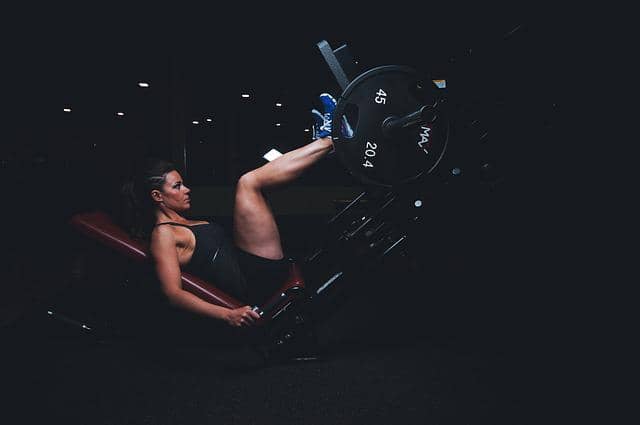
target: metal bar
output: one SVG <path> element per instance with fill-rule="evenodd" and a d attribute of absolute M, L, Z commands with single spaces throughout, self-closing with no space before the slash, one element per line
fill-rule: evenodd
<path fill-rule="evenodd" d="M 324 58 L 333 74 L 342 90 L 344 91 L 348 85 L 350 81 L 346 73 L 341 64 L 330 45 L 324 40 L 318 42 L 317 45 L 323 57 Z"/>
<path fill-rule="evenodd" d="M 47 314 L 51 317 L 55 319 L 59 320 L 65 323 L 81 328 L 85 330 L 91 331 L 92 329 L 88 326 L 76 320 L 70 318 L 61 314 L 57 313 L 52 310 L 47 310 Z"/>
<path fill-rule="evenodd" d="M 366 190 L 365 192 L 363 192 L 354 199 L 345 207 L 338 213 L 331 218 L 328 222 L 328 224 L 330 224 L 337 220 L 340 217 L 349 209 L 359 201 L 366 194 Z"/>
<path fill-rule="evenodd" d="M 349 81 L 353 80 L 357 74 L 357 70 L 356 63 L 350 53 L 346 44 L 345 44 L 334 50 L 334 54 L 341 65 Z"/>
<path fill-rule="evenodd" d="M 343 275 L 343 272 L 339 272 L 335 274 L 320 287 L 316 292 L 316 294 L 320 294 L 323 291 L 337 279 Z"/>
<path fill-rule="evenodd" d="M 380 256 L 380 258 L 385 256 L 386 255 L 393 249 L 402 242 L 406 239 L 406 234 L 399 239 L 391 246 L 384 251 Z"/>

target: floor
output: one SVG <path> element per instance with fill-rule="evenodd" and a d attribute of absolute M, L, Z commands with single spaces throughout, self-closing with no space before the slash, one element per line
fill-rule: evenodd
<path fill-rule="evenodd" d="M 266 363 L 250 349 L 236 346 L 203 346 L 199 344 L 144 342 L 133 339 L 101 340 L 72 331 L 54 332 L 41 322 L 33 321 L 28 325 L 14 326 L 4 339 L 2 374 L 5 388 L 12 389 L 5 414 L 10 424 L 51 422 L 69 424 L 200 424 L 209 423 L 232 424 L 371 424 L 408 423 L 460 424 L 483 423 L 527 423 L 521 412 L 522 394 L 516 384 L 521 366 L 511 354 L 423 338 L 392 343 L 364 344 L 355 337 L 351 342 L 346 340 L 315 353 L 316 360 L 285 360 Z"/>

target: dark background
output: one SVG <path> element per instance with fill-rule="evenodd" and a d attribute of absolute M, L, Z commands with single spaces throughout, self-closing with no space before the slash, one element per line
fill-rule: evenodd
<path fill-rule="evenodd" d="M 99 329 L 122 325 L 139 303 L 120 286 L 130 267 L 74 234 L 67 223 L 74 213 L 96 209 L 116 213 L 119 187 L 139 157 L 153 155 L 176 160 L 194 191 L 194 216 L 230 223 L 229 193 L 238 176 L 264 162 L 260 156 L 273 146 L 285 152 L 310 141 L 311 110 L 319 92 L 340 92 L 315 45 L 324 38 L 335 48 L 346 43 L 362 70 L 385 64 L 409 65 L 436 78 L 446 79 L 457 104 L 458 130 L 437 173 L 424 181 L 425 223 L 410 239 L 409 262 L 385 265 L 366 284 L 372 289 L 355 306 L 347 306 L 328 331 L 338 341 L 364 346 L 415 341 L 466 353 L 502 378 L 515 370 L 529 377 L 547 349 L 540 341 L 551 334 L 559 315 L 560 294 L 567 290 L 560 275 L 553 272 L 563 239 L 556 215 L 562 176 L 548 152 L 565 141 L 563 129 L 572 32 L 560 15 L 532 10 L 478 8 L 448 11 L 440 5 L 333 6 L 319 3 L 285 9 L 264 5 L 247 7 L 230 5 L 184 10 L 138 10 L 109 8 L 15 12 L 13 25 L 5 26 L 3 38 L 10 41 L 4 54 L 4 104 L 7 118 L 0 150 L 0 171 L 3 184 L 2 326 L 21 341 L 28 332 L 30 341 L 73 338 L 83 333 L 47 319 L 44 312 L 53 308 Z M 344 171 L 337 158 L 326 158 L 289 188 L 298 196 L 280 196 L 274 204 L 286 248 L 293 257 L 302 257 L 315 246 L 339 201 L 359 192 L 362 186 Z M 454 166 L 465 170 L 457 179 L 449 173 Z M 148 89 L 137 87 L 139 80 L 151 83 Z M 482 164 L 490 164 L 490 173 L 481 173 Z M 239 97 L 244 91 L 251 94 L 249 101 Z M 481 128 L 467 127 L 477 119 Z M 212 199 L 197 194 L 220 194 Z M 363 318 L 364 310 L 377 313 Z"/>

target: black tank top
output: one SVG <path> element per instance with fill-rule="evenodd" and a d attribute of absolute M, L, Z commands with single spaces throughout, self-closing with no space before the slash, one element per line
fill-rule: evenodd
<path fill-rule="evenodd" d="M 247 283 L 238 263 L 235 246 L 229 239 L 221 225 L 214 223 L 188 225 L 172 222 L 158 223 L 156 226 L 168 224 L 188 228 L 195 236 L 195 247 L 191 260 L 184 266 L 184 270 L 205 280 L 238 299 L 247 299 Z"/>

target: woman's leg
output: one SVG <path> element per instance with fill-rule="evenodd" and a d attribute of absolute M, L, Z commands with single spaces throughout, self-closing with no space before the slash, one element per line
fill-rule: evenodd
<path fill-rule="evenodd" d="M 287 153 L 261 167 L 244 174 L 239 180 L 236 188 L 234 212 L 234 238 L 236 246 L 249 253 L 271 259 L 280 259 L 284 257 L 279 233 L 274 216 L 263 194 L 262 189 L 271 188 L 290 182 L 334 148 L 330 138 L 320 138 L 307 145 Z"/>

